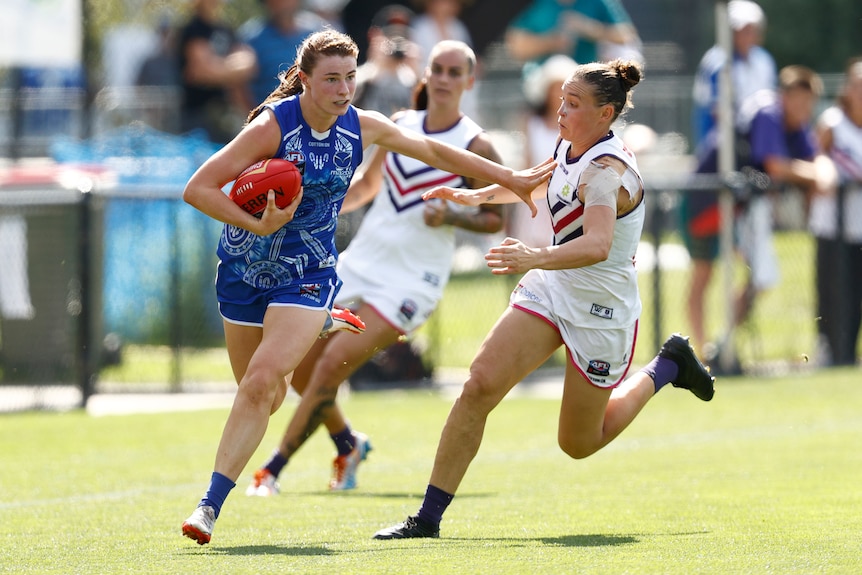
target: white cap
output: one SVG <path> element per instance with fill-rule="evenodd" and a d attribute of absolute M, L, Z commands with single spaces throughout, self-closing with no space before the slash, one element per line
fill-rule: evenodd
<path fill-rule="evenodd" d="M 728 4 L 728 19 L 731 29 L 735 31 L 739 31 L 749 25 L 755 25 L 759 27 L 763 27 L 765 20 L 765 14 L 759 5 L 749 0 L 731 0 Z"/>
<path fill-rule="evenodd" d="M 558 88 L 570 76 L 577 64 L 574 60 L 567 56 L 560 54 L 552 56 L 529 72 L 523 80 L 523 90 L 528 103 L 533 106 L 539 106 L 545 102 L 551 84 L 557 84 Z"/>

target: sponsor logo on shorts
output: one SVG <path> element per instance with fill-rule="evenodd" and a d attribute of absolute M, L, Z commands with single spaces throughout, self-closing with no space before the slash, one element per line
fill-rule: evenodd
<path fill-rule="evenodd" d="M 521 296 L 534 302 L 540 302 L 542 301 L 540 297 L 529 290 L 520 283 L 514 288 L 513 293 L 518 294 Z"/>
<path fill-rule="evenodd" d="M 410 322 L 418 310 L 418 306 L 415 301 L 408 299 L 404 299 L 399 310 L 399 314 L 406 320 Z"/>
<path fill-rule="evenodd" d="M 440 282 L 440 276 L 436 274 L 429 272 L 425 272 L 423 276 L 423 281 L 435 287 L 439 286 Z"/>
<path fill-rule="evenodd" d="M 307 298 L 317 302 L 321 302 L 321 284 L 301 284 L 299 292 L 300 297 Z"/>
<path fill-rule="evenodd" d="M 600 360 L 590 360 L 588 366 L 587 373 L 598 376 L 603 377 L 608 377 L 610 368 L 610 363 L 606 361 Z"/>
<path fill-rule="evenodd" d="M 612 319 L 613 315 L 613 308 L 609 308 L 598 304 L 593 303 L 591 307 L 590 313 L 595 316 L 605 319 Z"/>

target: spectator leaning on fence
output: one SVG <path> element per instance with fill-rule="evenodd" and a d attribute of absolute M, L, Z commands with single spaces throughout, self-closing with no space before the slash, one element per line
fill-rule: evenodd
<path fill-rule="evenodd" d="M 688 307 L 693 343 L 696 349 L 703 351 L 708 341 L 704 315 L 704 299 L 712 277 L 712 265 L 718 254 L 718 192 L 714 190 L 699 191 L 695 190 L 683 195 L 680 207 L 684 238 L 692 259 L 692 276 L 689 290 Z M 748 0 L 731 0 L 728 4 L 728 22 L 732 32 L 731 82 L 732 86 L 734 123 L 737 121 L 741 102 L 760 90 L 775 90 L 777 83 L 777 69 L 772 56 L 761 46 L 766 26 L 765 16 L 759 5 Z M 692 134 L 698 160 L 696 173 L 715 173 L 716 123 L 719 98 L 719 75 L 729 59 L 722 47 L 715 45 L 704 54 L 697 69 L 693 90 Z"/>
<path fill-rule="evenodd" d="M 735 298 L 734 325 L 739 325 L 748 318 L 758 294 L 780 281 L 779 267 L 772 243 L 772 218 L 773 202 L 780 202 L 784 191 L 790 186 L 825 193 L 834 188 L 836 177 L 831 161 L 818 153 L 818 146 L 810 124 L 816 103 L 823 90 L 822 79 L 812 70 L 802 66 L 787 66 L 779 72 L 779 91 L 764 90 L 750 96 L 741 106 L 736 137 L 737 167 L 745 177 L 743 184 L 737 187 L 737 214 L 736 229 L 738 245 L 747 265 L 748 275 L 745 285 Z M 689 293 L 689 312 L 692 319 L 703 318 L 703 293 L 713 271 L 713 264 L 718 256 L 718 237 L 721 226 L 717 193 L 691 192 L 690 209 L 684 231 L 687 246 L 695 262 L 695 273 Z M 715 127 L 700 150 L 697 172 L 716 175 L 719 140 Z M 720 342 L 706 356 L 719 352 Z"/>
<path fill-rule="evenodd" d="M 825 110 L 819 118 L 817 129 L 820 143 L 824 151 L 833 161 L 839 174 L 844 200 L 839 206 L 837 194 L 816 193 L 811 197 L 809 226 L 817 241 L 816 274 L 818 331 L 822 339 L 820 363 L 824 365 L 854 365 L 857 361 L 857 348 L 862 317 L 862 57 L 856 57 L 849 62 L 838 102 Z M 838 237 L 839 217 L 844 235 Z"/>

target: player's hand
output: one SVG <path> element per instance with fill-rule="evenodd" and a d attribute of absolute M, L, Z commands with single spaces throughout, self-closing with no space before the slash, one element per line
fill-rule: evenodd
<path fill-rule="evenodd" d="M 477 206 L 483 203 L 483 199 L 478 195 L 476 191 L 471 189 L 455 188 L 444 186 L 437 186 L 423 193 L 422 198 L 426 201 L 433 199 L 439 199 L 452 201 L 459 204 L 470 206 Z"/>
<path fill-rule="evenodd" d="M 553 158 L 548 158 L 547 160 L 530 168 L 514 172 L 512 178 L 512 182 L 506 186 L 527 204 L 531 211 L 533 218 L 537 215 L 538 211 L 531 197 L 533 190 L 549 180 L 557 164 Z"/>
<path fill-rule="evenodd" d="M 485 256 L 486 263 L 491 270 L 492 274 L 498 275 L 515 274 L 524 273 L 532 268 L 532 263 L 535 259 L 537 250 L 528 246 L 516 238 L 506 237 L 498 247 L 492 247 Z"/>
<path fill-rule="evenodd" d="M 267 235 L 272 234 L 291 221 L 292 221 L 302 199 L 304 190 L 301 187 L 299 193 L 289 205 L 282 209 L 277 206 L 275 199 L 275 193 L 272 189 L 268 191 L 267 200 L 267 205 L 261 216 L 260 221 L 261 226 L 258 235 Z"/>

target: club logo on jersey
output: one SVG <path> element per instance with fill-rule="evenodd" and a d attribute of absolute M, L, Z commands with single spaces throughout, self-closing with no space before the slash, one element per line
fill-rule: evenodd
<path fill-rule="evenodd" d="M 561 190 L 562 197 L 568 199 L 572 192 L 572 187 L 567 181 L 563 186 Z"/>
<path fill-rule="evenodd" d="M 418 306 L 415 301 L 408 299 L 404 299 L 399 310 L 399 314 L 406 320 L 410 322 L 418 310 Z"/>
<path fill-rule="evenodd" d="M 604 319 L 612 319 L 613 315 L 613 308 L 606 307 L 598 304 L 593 303 L 591 307 L 590 313 L 595 316 Z"/>
<path fill-rule="evenodd" d="M 299 293 L 300 297 L 311 299 L 316 302 L 321 302 L 321 284 L 317 284 L 301 284 Z"/>
<path fill-rule="evenodd" d="M 350 139 L 339 130 L 336 136 L 334 144 L 335 150 L 333 158 L 334 167 L 332 171 L 333 175 L 339 178 L 347 185 L 353 177 L 353 170 L 352 161 L 354 153 L 354 146 Z"/>
<path fill-rule="evenodd" d="M 610 363 L 606 361 L 600 360 L 590 360 L 589 362 L 587 371 L 589 374 L 601 377 L 605 377 L 609 376 L 610 367 Z"/>

